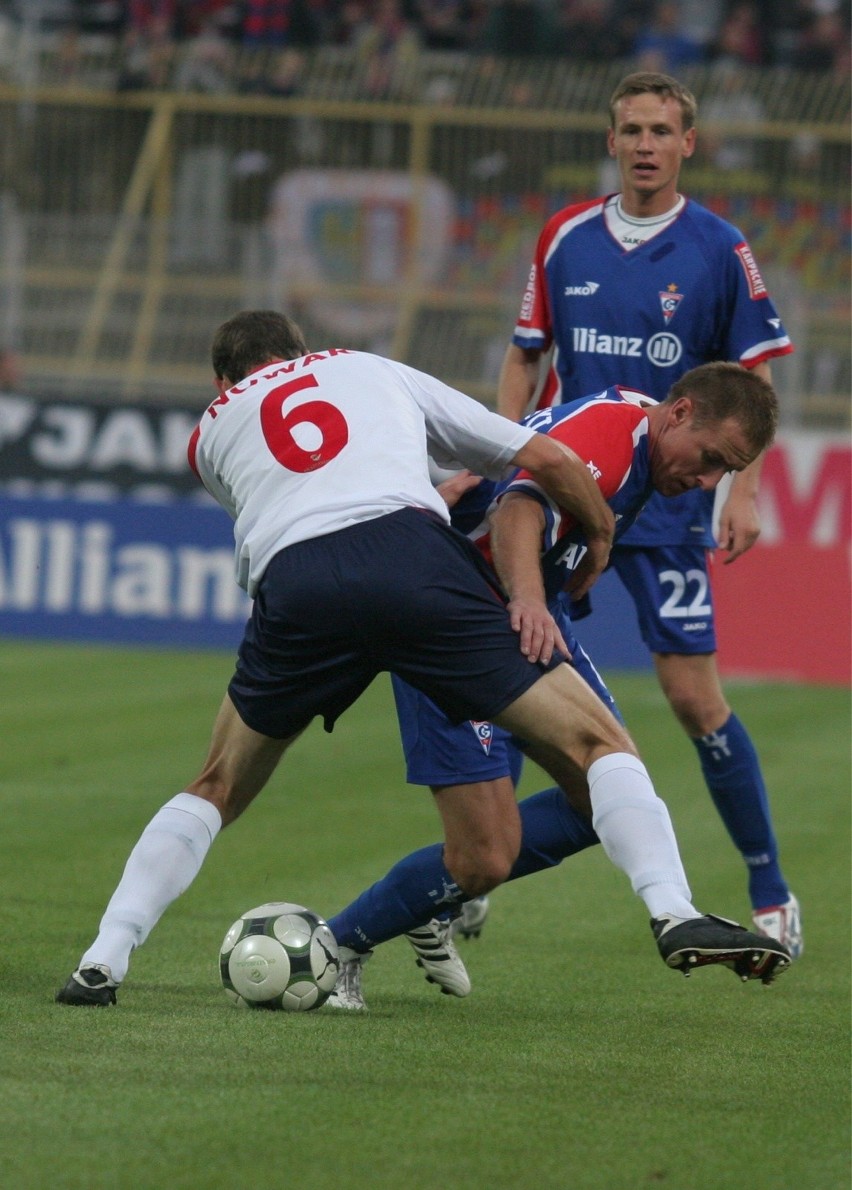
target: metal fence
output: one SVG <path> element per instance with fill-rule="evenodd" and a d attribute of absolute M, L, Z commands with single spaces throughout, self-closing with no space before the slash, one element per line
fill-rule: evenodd
<path fill-rule="evenodd" d="M 242 306 L 281 305 L 301 320 L 311 344 L 363 347 L 406 360 L 491 403 L 502 353 L 514 324 L 536 236 L 546 217 L 569 201 L 615 188 L 605 146 L 607 100 L 624 67 L 581 68 L 558 62 L 514 63 L 429 54 L 381 100 L 365 98 L 364 80 L 352 55 L 322 50 L 301 65 L 299 92 L 294 98 L 159 90 L 118 93 L 99 87 L 0 84 L 0 336 L 19 352 L 25 389 L 72 397 L 87 394 L 121 400 L 204 402 L 210 391 L 209 338 L 216 324 Z M 682 176 L 687 192 L 739 226 L 750 241 L 798 349 L 775 369 L 786 425 L 848 426 L 850 402 L 849 173 L 848 85 L 840 81 L 779 72 L 724 72 L 702 69 L 685 77 L 700 99 L 699 149 Z"/>

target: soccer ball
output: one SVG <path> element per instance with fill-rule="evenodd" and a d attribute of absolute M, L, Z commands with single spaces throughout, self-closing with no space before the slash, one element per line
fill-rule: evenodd
<path fill-rule="evenodd" d="M 337 944 L 330 928 L 322 917 L 301 905 L 287 902 L 271 902 L 247 911 L 229 929 L 221 945 L 219 960 L 221 980 L 226 994 L 235 1005 L 295 1012 L 307 1011 L 321 1006 L 334 989 L 340 965 Z"/>

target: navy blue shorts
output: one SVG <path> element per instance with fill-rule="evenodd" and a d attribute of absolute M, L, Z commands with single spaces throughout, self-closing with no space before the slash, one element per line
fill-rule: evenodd
<path fill-rule="evenodd" d="M 703 546 L 617 547 L 611 553 L 611 564 L 635 603 L 642 639 L 651 652 L 684 655 L 716 652 L 715 623 L 709 572 L 710 556 Z"/>
<path fill-rule="evenodd" d="M 299 733 L 316 716 L 323 716 L 327 731 L 381 671 L 392 671 L 430 696 L 451 720 L 491 719 L 527 690 L 552 666 L 533 665 L 521 655 L 518 636 L 511 627 L 496 577 L 468 539 L 427 512 L 405 509 L 285 548 L 273 558 L 262 578 L 228 692 L 243 721 L 254 730 L 278 740 Z"/>
<path fill-rule="evenodd" d="M 393 685 L 409 784 L 434 786 L 469 784 L 509 776 L 517 787 L 523 762 L 523 755 L 517 742 L 508 731 L 488 721 L 469 720 L 456 724 L 450 723 L 433 701 L 395 677 Z M 615 701 L 588 655 L 574 636 L 566 598 L 559 598 L 550 608 L 572 653 L 572 666 L 619 720 L 623 720 Z"/>

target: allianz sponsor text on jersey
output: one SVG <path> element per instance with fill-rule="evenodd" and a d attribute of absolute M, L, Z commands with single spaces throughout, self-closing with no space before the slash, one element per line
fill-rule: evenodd
<path fill-rule="evenodd" d="M 652 336 L 646 341 L 637 336 L 599 334 L 596 327 L 573 326 L 572 331 L 572 346 L 575 353 L 581 353 L 639 358 L 644 354 L 650 362 L 659 367 L 671 367 L 678 363 L 683 353 L 683 347 L 679 338 L 670 332 L 660 332 Z"/>

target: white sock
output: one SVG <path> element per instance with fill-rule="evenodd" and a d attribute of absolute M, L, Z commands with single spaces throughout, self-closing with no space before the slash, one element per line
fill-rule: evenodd
<path fill-rule="evenodd" d="M 652 918 L 668 915 L 684 918 L 695 918 L 702 915 L 694 908 L 667 807 L 656 794 L 647 770 L 639 759 L 628 753 L 612 753 L 594 762 L 587 773 L 593 815 L 593 824 L 606 854 L 614 864 L 628 875 L 635 893 L 642 898 Z"/>
<path fill-rule="evenodd" d="M 120 984 L 126 973 L 132 951 L 144 942 L 164 911 L 190 884 L 197 874 L 210 847 L 221 827 L 221 815 L 210 802 L 183 791 L 162 807 L 147 825 L 128 858 L 122 877 L 110 900 L 100 924 L 98 937 L 82 957 L 81 962 L 108 965 L 115 981 Z"/>

